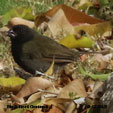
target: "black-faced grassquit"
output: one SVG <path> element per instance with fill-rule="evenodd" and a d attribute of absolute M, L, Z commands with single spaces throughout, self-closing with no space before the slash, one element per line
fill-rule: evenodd
<path fill-rule="evenodd" d="M 28 27 L 29 26 L 21 25 L 16 25 L 10 29 L 7 34 L 10 38 L 11 42 L 11 49 L 13 57 L 16 63 L 26 71 L 32 74 L 35 74 L 37 70 L 38 71 L 43 73 L 44 72 L 49 68 L 52 63 L 52 62 L 54 58 L 55 66 L 56 67 L 75 61 L 80 57 L 81 53 L 73 51 L 73 50 L 67 48 L 53 40 L 52 39 L 45 36 L 43 36 L 39 34 L 34 30 Z"/>

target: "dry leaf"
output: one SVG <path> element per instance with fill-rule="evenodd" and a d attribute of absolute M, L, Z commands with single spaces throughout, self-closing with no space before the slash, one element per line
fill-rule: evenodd
<path fill-rule="evenodd" d="M 80 79 L 76 79 L 74 80 L 67 85 L 63 88 L 62 87 L 60 94 L 59 92 L 58 98 L 72 98 L 70 97 L 71 95 L 69 94 L 72 94 L 72 96 L 77 97 L 75 96 L 79 97 L 77 96 L 82 97 L 86 97 L 87 95 L 87 93 L 86 93 L 84 85 L 82 80 Z"/>
<path fill-rule="evenodd" d="M 3 33 L 9 30 L 9 28 L 5 26 L 1 28 L 0 29 L 0 33 Z"/>
<path fill-rule="evenodd" d="M 49 105 L 53 105 L 65 111 L 66 108 L 65 107 L 66 104 L 72 102 L 72 99 L 58 98 L 49 98 L 51 99 L 47 99 L 45 102 L 45 104 Z"/>
<path fill-rule="evenodd" d="M 95 81 L 91 79 L 85 79 L 84 82 L 85 85 L 87 90 L 87 93 L 91 93 L 94 87 L 95 83 Z"/>
<path fill-rule="evenodd" d="M 24 110 L 24 109 L 20 112 L 23 113 L 33 113 L 33 111 L 28 110 Z"/>
<path fill-rule="evenodd" d="M 3 70 L 4 70 L 4 66 L 3 63 L 0 63 L 0 71 Z"/>
<path fill-rule="evenodd" d="M 22 97 L 18 97 L 13 94 L 11 94 L 12 99 L 17 103 L 21 104 L 19 105 L 25 104 L 24 98 Z"/>
<path fill-rule="evenodd" d="M 57 104 L 62 103 L 71 102 L 73 100 L 71 99 L 59 98 L 49 98 L 51 99 L 47 99 L 46 102 L 47 105 L 52 105 L 50 104 L 57 106 Z"/>
<path fill-rule="evenodd" d="M 54 74 L 53 73 L 54 67 L 54 58 L 51 65 L 49 68 L 45 73 L 45 74 L 50 75 Z"/>
<path fill-rule="evenodd" d="M 94 98 L 98 98 L 99 97 L 98 92 L 102 91 L 103 82 L 99 81 L 96 81 L 92 92 L 89 96 L 89 97 Z"/>
<path fill-rule="evenodd" d="M 27 20 L 17 17 L 12 18 L 9 22 L 9 27 L 12 27 L 16 25 L 21 24 L 25 25 L 31 28 L 35 27 L 34 26 L 34 22 Z"/>
<path fill-rule="evenodd" d="M 51 110 L 50 108 L 50 111 L 47 113 L 63 113 L 61 110 L 54 106 L 53 105 Z"/>
<path fill-rule="evenodd" d="M 39 90 L 37 89 L 45 89 L 51 86 L 52 84 L 53 83 L 49 81 L 49 80 L 41 78 L 42 77 L 32 77 L 28 79 L 23 87 L 20 91 L 16 96 L 20 98 L 27 96 L 37 91 Z"/>
<path fill-rule="evenodd" d="M 32 113 L 44 113 L 39 109 L 34 109 Z"/>
<path fill-rule="evenodd" d="M 106 55 L 98 54 L 97 54 L 93 57 L 94 61 L 98 62 L 99 63 L 98 70 L 99 71 L 100 71 L 106 68 L 108 64 L 112 57 L 112 54 L 111 53 Z"/>
<path fill-rule="evenodd" d="M 39 97 L 40 99 L 42 92 L 38 92 L 33 94 L 28 98 L 28 101 L 27 99 L 26 104 L 28 104 L 37 100 L 38 100 Z"/>
<path fill-rule="evenodd" d="M 56 13 L 51 19 L 48 23 L 48 26 L 50 30 L 51 31 L 53 36 L 58 36 L 58 34 L 65 34 L 65 36 L 68 34 L 74 34 L 74 28 L 69 22 L 64 13 L 62 9 L 59 9 Z"/>
<path fill-rule="evenodd" d="M 0 100 L 0 113 L 5 113 L 5 109 L 7 104 L 7 100 Z"/>
<path fill-rule="evenodd" d="M 73 113 L 74 110 L 76 110 L 77 113 L 77 109 L 75 109 L 77 107 L 75 103 L 73 102 L 71 102 L 67 107 L 66 111 L 64 112 L 67 113 Z M 74 111 L 74 113 L 75 113 L 75 112 Z"/>
<path fill-rule="evenodd" d="M 89 16 L 84 13 L 77 10 L 66 5 L 62 4 L 63 5 L 58 5 L 52 9 L 44 13 L 43 14 L 36 17 L 35 22 L 36 26 L 38 26 L 43 22 L 42 19 L 45 21 L 45 20 L 48 21 L 51 17 L 52 19 L 53 15 L 55 15 L 58 10 L 61 9 L 62 9 L 66 16 L 69 22 L 73 25 L 77 25 L 81 23 L 85 23 L 94 24 L 99 23 L 104 21 L 99 19 L 98 19 L 94 17 Z M 42 17 L 44 18 L 41 18 Z"/>
<path fill-rule="evenodd" d="M 112 30 L 112 24 L 109 22 L 103 22 L 101 23 L 97 23 L 92 25 L 88 24 L 83 24 L 79 26 L 75 26 L 75 31 L 78 32 L 81 30 L 85 31 L 85 32 L 91 36 L 102 36 L 107 37 L 111 36 Z"/>

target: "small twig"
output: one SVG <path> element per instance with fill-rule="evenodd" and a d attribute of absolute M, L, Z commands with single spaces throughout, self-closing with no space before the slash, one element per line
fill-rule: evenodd
<path fill-rule="evenodd" d="M 113 48 L 107 45 L 104 45 L 104 49 L 105 48 L 109 49 L 113 51 Z"/>
<path fill-rule="evenodd" d="M 37 90 L 37 91 L 45 93 L 53 94 L 57 96 L 58 94 L 59 93 L 55 93 L 47 91 L 40 89 Z"/>

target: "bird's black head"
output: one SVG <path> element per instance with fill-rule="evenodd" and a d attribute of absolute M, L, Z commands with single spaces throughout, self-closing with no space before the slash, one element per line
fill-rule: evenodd
<path fill-rule="evenodd" d="M 26 41 L 33 37 L 33 33 L 34 34 L 32 29 L 25 25 L 16 25 L 12 27 L 7 33 L 7 34 L 11 39 L 11 41 L 16 41 L 14 40 L 19 41 Z"/>

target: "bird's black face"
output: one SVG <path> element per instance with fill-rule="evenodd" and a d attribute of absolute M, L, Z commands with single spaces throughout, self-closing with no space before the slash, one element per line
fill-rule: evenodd
<path fill-rule="evenodd" d="M 11 38 L 15 38 L 17 36 L 16 32 L 12 29 L 11 29 L 7 32 L 7 36 L 9 36 Z"/>
<path fill-rule="evenodd" d="M 24 25 L 16 25 L 10 29 L 7 33 L 7 37 L 8 35 L 13 41 L 13 39 L 21 37 L 22 38 L 23 37 L 30 32 L 30 28 Z M 21 39 L 20 38 L 20 40 L 21 40 Z"/>

